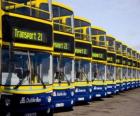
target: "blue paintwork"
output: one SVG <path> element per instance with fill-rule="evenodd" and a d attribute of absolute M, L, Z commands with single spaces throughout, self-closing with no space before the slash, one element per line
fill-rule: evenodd
<path fill-rule="evenodd" d="M 106 85 L 93 85 L 92 88 L 93 88 L 93 92 L 92 93 L 93 99 L 96 98 L 101 98 L 106 97 L 106 93 L 107 87 Z"/>
<path fill-rule="evenodd" d="M 132 89 L 136 88 L 135 87 L 135 81 L 132 81 L 130 87 Z"/>
<path fill-rule="evenodd" d="M 75 99 L 75 102 L 90 102 L 92 99 L 92 93 L 93 89 L 92 91 L 92 86 L 86 86 L 82 87 L 75 87 L 75 97 L 74 95 Z"/>
<path fill-rule="evenodd" d="M 1 100 L 1 110 L 4 112 L 11 112 L 13 111 L 17 113 L 30 113 L 34 112 L 38 113 L 36 112 L 47 111 L 48 109 L 52 109 L 52 98 L 51 93 L 41 93 L 41 94 L 25 95 L 18 94 L 8 95 L 9 94 L 2 95 Z M 6 106 L 5 102 L 9 103 Z M 49 98 L 51 98 L 51 102 L 50 99 L 48 101 L 48 97 Z"/>
<path fill-rule="evenodd" d="M 131 89 L 131 82 L 127 82 L 127 90 Z"/>
<path fill-rule="evenodd" d="M 118 93 L 122 91 L 122 83 L 116 83 L 116 93 Z"/>
<path fill-rule="evenodd" d="M 116 93 L 116 84 L 111 84 L 107 85 L 107 95 L 117 94 Z"/>
<path fill-rule="evenodd" d="M 125 91 L 127 89 L 127 85 L 126 82 L 122 82 L 124 83 L 121 83 L 121 91 Z"/>
<path fill-rule="evenodd" d="M 74 104 L 74 89 L 67 89 L 63 90 L 53 90 L 53 105 L 54 109 L 57 108 L 63 107 L 64 108 L 72 108 Z"/>

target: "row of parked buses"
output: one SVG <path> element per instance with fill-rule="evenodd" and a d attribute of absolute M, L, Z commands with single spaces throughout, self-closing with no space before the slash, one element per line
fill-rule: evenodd
<path fill-rule="evenodd" d="M 72 108 L 77 102 L 89 102 L 97 98 L 101 98 L 116 94 L 120 92 L 139 87 L 140 85 L 140 53 L 137 51 L 131 48 L 111 35 L 108 35 L 104 29 L 91 25 L 91 22 L 87 19 L 76 16 L 71 8 L 63 4 L 48 0 L 1 0 L 0 3 L 0 115 L 4 116 L 17 115 L 31 116 L 47 114 L 52 115 L 54 110 L 58 108 Z"/>

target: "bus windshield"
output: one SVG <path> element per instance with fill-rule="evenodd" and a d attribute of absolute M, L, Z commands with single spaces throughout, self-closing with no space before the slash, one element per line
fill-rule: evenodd
<path fill-rule="evenodd" d="M 123 79 L 127 79 L 127 75 L 128 71 L 127 68 L 122 68 L 122 70 L 123 78 L 122 76 Z"/>
<path fill-rule="evenodd" d="M 93 63 L 92 66 L 92 80 L 105 80 L 105 65 L 103 64 L 97 63 Z"/>
<path fill-rule="evenodd" d="M 75 75 L 75 80 L 76 82 L 83 81 L 89 81 L 90 77 L 90 62 L 85 61 L 81 60 L 76 60 L 75 63 L 75 72 L 76 70 Z"/>
<path fill-rule="evenodd" d="M 65 58 L 61 56 L 60 57 L 56 56 L 53 58 L 53 64 L 54 62 L 53 67 L 54 74 L 53 72 L 54 76 L 53 74 L 54 80 L 54 82 L 60 82 L 58 83 L 64 82 L 68 82 L 68 84 L 72 82 L 72 70 L 73 72 L 72 67 L 72 59 L 68 58 Z"/>
<path fill-rule="evenodd" d="M 111 65 L 108 65 L 107 68 L 107 78 L 106 76 L 107 80 L 115 80 L 114 75 L 115 77 L 115 67 Z"/>
<path fill-rule="evenodd" d="M 129 79 L 132 78 L 132 69 L 130 68 L 128 68 L 128 77 Z"/>
<path fill-rule="evenodd" d="M 2 53 L 2 85 L 16 85 L 15 89 L 22 85 L 41 85 L 46 86 L 43 84 L 49 84 L 53 83 L 50 81 L 52 81 L 50 77 L 51 77 L 50 66 L 50 55 L 46 53 L 35 52 L 23 51 L 13 51 L 13 53 L 10 53 L 9 50 L 4 49 Z"/>
<path fill-rule="evenodd" d="M 42 19 L 46 20 L 50 19 L 50 14 L 48 6 L 48 2 L 47 4 L 40 4 L 40 6 L 38 6 L 36 5 L 36 1 L 34 0 L 10 0 L 12 1 L 8 0 L 2 0 L 2 9 L 7 12 L 10 12 L 23 15 L 29 16 Z"/>
<path fill-rule="evenodd" d="M 122 77 L 122 68 L 120 67 L 116 67 L 116 80 L 120 80 Z"/>

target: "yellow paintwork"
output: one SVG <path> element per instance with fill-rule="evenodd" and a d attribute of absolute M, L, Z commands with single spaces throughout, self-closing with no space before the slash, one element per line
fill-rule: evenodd
<path fill-rule="evenodd" d="M 61 83 L 54 83 L 53 86 L 53 90 L 61 90 L 70 89 L 74 88 L 74 83 L 71 83 L 69 86 L 67 82 L 63 82 Z"/>
<path fill-rule="evenodd" d="M 68 57 L 74 57 L 75 55 L 76 54 L 66 53 L 54 52 L 52 52 L 52 54 L 58 56 L 62 55 Z"/>
<path fill-rule="evenodd" d="M 103 28 L 98 26 L 91 26 L 92 29 L 97 29 L 105 32 L 107 31 Z"/>
<path fill-rule="evenodd" d="M 79 59 L 84 60 L 91 61 L 93 59 L 91 58 L 85 57 L 75 56 L 75 60 L 81 60 Z"/>
<path fill-rule="evenodd" d="M 63 32 L 57 31 L 53 31 L 54 33 L 64 35 L 74 37 L 76 35 L 72 34 L 71 34 Z"/>
<path fill-rule="evenodd" d="M 91 83 L 94 85 L 106 85 L 105 81 L 101 80 L 95 80 Z"/>
<path fill-rule="evenodd" d="M 116 81 L 108 80 L 107 80 L 104 82 L 108 85 L 112 84 L 116 84 Z"/>
<path fill-rule="evenodd" d="M 75 42 L 79 42 L 89 44 L 93 45 L 92 44 L 92 42 L 83 40 L 75 39 Z"/>
<path fill-rule="evenodd" d="M 2 92 L 14 94 L 35 94 L 44 93 L 48 93 L 52 92 L 52 85 L 50 86 L 46 86 L 45 90 L 43 87 L 43 86 L 39 85 L 41 86 L 21 86 L 17 89 L 12 89 L 15 87 L 13 86 L 8 87 L 10 86 L 5 87 L 7 86 L 2 86 L 1 89 Z"/>
<path fill-rule="evenodd" d="M 83 17 L 78 16 L 74 16 L 74 19 L 80 20 L 88 23 L 91 24 L 91 21 Z"/>
<path fill-rule="evenodd" d="M 83 82 L 76 82 L 74 83 L 75 87 L 83 87 L 88 86 L 92 86 L 91 82 L 87 82 L 85 81 Z"/>

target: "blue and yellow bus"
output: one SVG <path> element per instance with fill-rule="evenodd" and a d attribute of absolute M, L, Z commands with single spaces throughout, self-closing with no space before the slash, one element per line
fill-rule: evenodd
<path fill-rule="evenodd" d="M 91 101 L 92 97 L 92 93 L 91 76 L 91 56 L 92 50 L 91 33 L 91 25 L 90 21 L 84 18 L 78 17 L 74 17 L 75 36 L 75 102 L 87 102 Z"/>
<path fill-rule="evenodd" d="M 93 93 L 92 91 L 93 95 L 93 98 L 101 98 L 106 96 L 106 87 L 107 89 L 106 85 L 105 80 L 106 82 L 106 69 L 107 59 L 107 55 L 106 38 L 106 32 L 103 28 L 94 26 L 92 26 L 91 30 L 92 46 L 92 81 Z"/>
<path fill-rule="evenodd" d="M 132 88 L 136 88 L 136 84 L 137 72 L 137 63 L 136 54 L 136 50 L 133 49 L 132 52 L 132 57 L 133 61 L 132 59 L 133 64 L 132 67 L 133 67 L 132 74 L 133 75 L 132 78 Z"/>
<path fill-rule="evenodd" d="M 128 90 L 127 84 L 128 78 L 127 79 L 128 75 L 128 70 L 127 63 L 128 65 L 127 51 L 127 46 L 124 42 L 122 45 L 122 66 L 123 64 L 122 69 L 122 82 L 123 82 L 122 86 L 122 90 Z"/>
<path fill-rule="evenodd" d="M 51 52 L 53 49 L 52 41 L 53 29 L 53 23 L 51 17 L 51 10 L 41 10 L 42 4 L 38 5 L 39 1 L 23 0 L 13 0 L 9 1 L 5 0 L 1 0 L 0 7 L 0 46 L 1 44 L 0 51 L 0 65 L 1 69 L 0 78 L 0 115 L 4 116 L 11 115 L 35 115 L 39 113 L 45 112 L 46 113 L 50 113 L 52 106 L 51 101 L 52 103 L 52 56 Z M 51 7 L 51 2 L 52 1 L 48 0 L 48 7 Z"/>
<path fill-rule="evenodd" d="M 132 86 L 131 82 L 132 78 L 133 75 L 132 74 L 132 64 L 133 66 L 132 59 L 132 50 L 129 46 L 127 49 L 127 53 L 128 63 L 128 78 L 127 85 L 128 89 L 131 89 L 132 88 L 131 84 Z"/>
<path fill-rule="evenodd" d="M 52 2 L 53 20 L 54 26 L 53 30 L 54 34 L 54 42 L 53 47 L 54 45 L 53 58 L 53 102 L 54 108 L 72 108 L 74 104 L 74 56 L 75 54 L 74 49 L 75 45 L 74 40 L 75 35 L 74 32 L 74 17 L 73 10 L 69 7 L 63 4 L 56 2 Z"/>
<path fill-rule="evenodd" d="M 136 83 L 136 87 L 139 87 L 139 55 L 138 50 L 136 54 L 137 64 L 137 68 L 136 66 L 137 72 L 137 76 Z"/>
<path fill-rule="evenodd" d="M 126 83 L 123 83 L 123 77 L 122 73 L 123 69 L 122 71 L 123 67 L 122 63 L 123 64 L 122 62 L 123 60 L 122 53 L 122 42 L 118 40 L 115 41 L 116 56 L 116 90 L 117 92 L 125 90 L 124 89 L 124 84 Z"/>
<path fill-rule="evenodd" d="M 117 93 L 115 92 L 119 92 L 116 90 L 116 50 L 115 46 L 116 38 L 114 36 L 107 34 L 106 38 L 107 48 L 107 62 L 106 73 L 106 77 L 107 91 L 107 95 L 111 95 Z"/>

